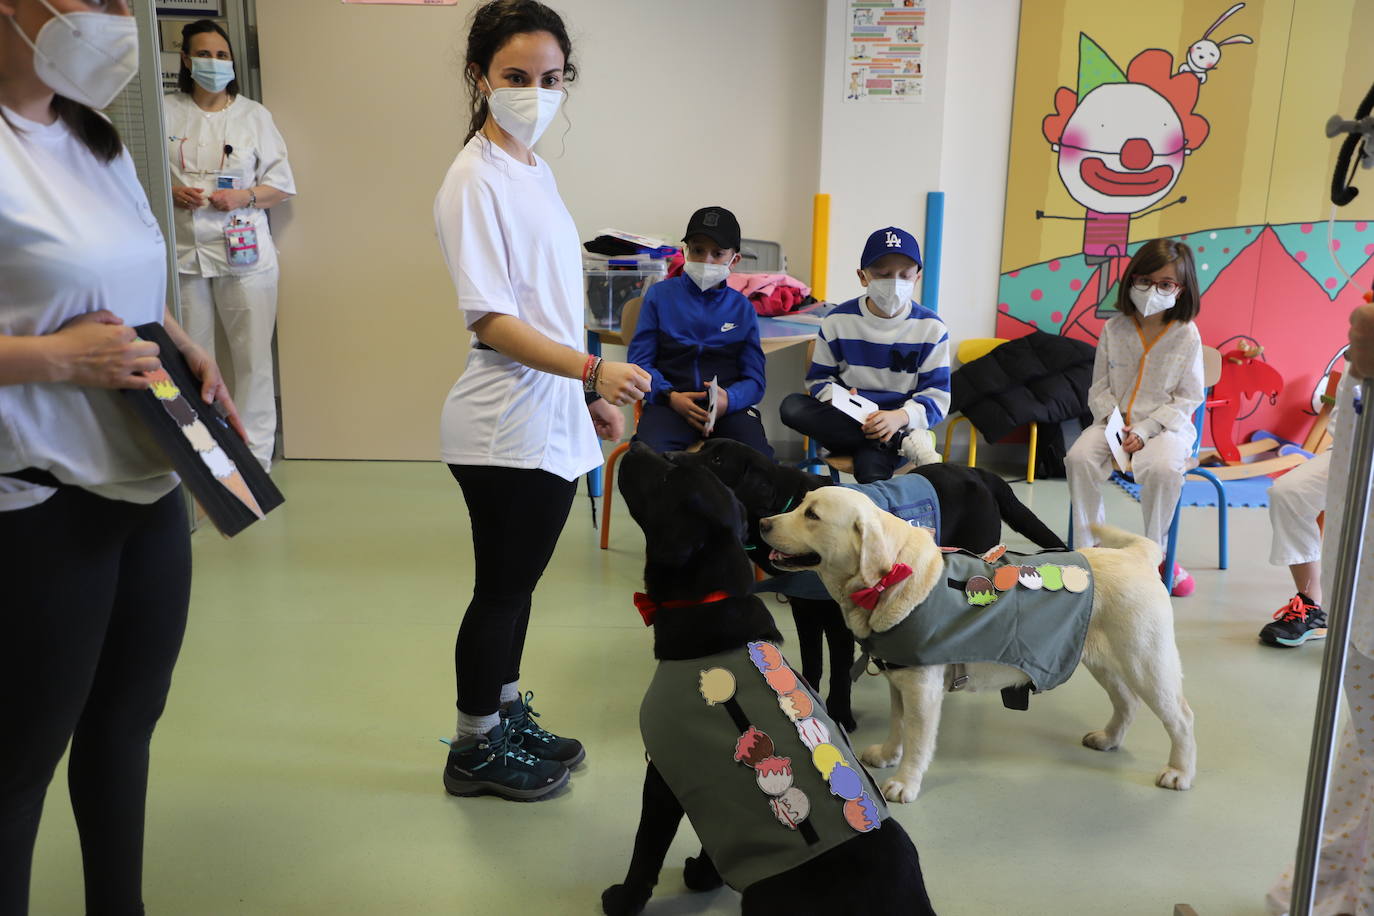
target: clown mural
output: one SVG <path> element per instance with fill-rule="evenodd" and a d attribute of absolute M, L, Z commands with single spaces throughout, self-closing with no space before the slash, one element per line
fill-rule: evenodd
<path fill-rule="evenodd" d="M 1290 0 L 1176 4 L 1158 8 L 1120 0 L 1036 0 L 1035 15 L 1021 17 L 995 336 L 1012 339 L 1039 330 L 1096 344 L 1103 324 L 1114 314 L 1122 271 L 1141 243 L 1167 236 L 1190 244 L 1203 303 L 1197 325 L 1205 346 L 1252 351 L 1283 380 L 1276 398 L 1267 372 L 1264 386 L 1243 387 L 1234 411 L 1235 443 L 1263 429 L 1300 443 L 1312 426 L 1326 377 L 1344 340 L 1348 314 L 1374 279 L 1374 196 L 1342 209 L 1327 241 L 1328 192 L 1335 149 L 1322 130 L 1331 113 L 1354 110 L 1369 85 L 1369 54 L 1359 37 L 1374 34 L 1374 4 L 1305 4 Z"/>
<path fill-rule="evenodd" d="M 1171 54 L 1154 48 L 1137 54 L 1124 73 L 1090 37 L 1080 34 L 1078 90 L 1060 87 L 1054 97 L 1056 111 L 1044 119 L 1041 130 L 1058 157 L 1057 173 L 1070 197 L 1086 209 L 1085 217 L 1051 216 L 1037 209 L 1036 219 L 1080 219 L 1084 222 L 1083 251 L 1086 264 L 1097 266 L 1098 305 L 1106 300 L 1128 259 L 1131 220 L 1187 201 L 1186 195 L 1156 207 L 1179 183 L 1187 157 L 1204 143 L 1210 129 L 1207 120 L 1192 112 L 1198 98 L 1200 82 L 1191 75 L 1173 75 Z"/>

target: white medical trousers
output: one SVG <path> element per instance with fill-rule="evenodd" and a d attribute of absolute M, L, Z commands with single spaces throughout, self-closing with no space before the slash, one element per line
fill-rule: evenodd
<path fill-rule="evenodd" d="M 1145 534 L 1163 547 L 1182 488 L 1185 470 L 1192 453 L 1193 433 L 1191 427 L 1185 434 L 1166 430 L 1146 441 L 1144 447 L 1132 456 L 1133 476 L 1141 487 L 1140 498 L 1145 524 Z M 1107 443 L 1104 424 L 1094 424 L 1083 431 L 1067 454 L 1065 460 L 1072 510 L 1075 547 L 1096 546 L 1090 526 L 1107 520 L 1100 487 L 1110 476 L 1113 468 L 1111 451 Z"/>
<path fill-rule="evenodd" d="M 1325 509 L 1331 454 L 1328 450 L 1279 477 L 1269 490 L 1269 516 L 1272 529 L 1270 563 L 1279 566 L 1290 566 L 1321 560 L 1322 536 L 1316 520 Z"/>
<path fill-rule="evenodd" d="M 269 468 L 274 449 L 277 420 L 272 353 L 272 344 L 277 307 L 279 268 L 275 266 L 255 273 L 208 278 L 184 274 L 179 275 L 182 325 L 192 339 L 214 356 L 216 315 L 224 329 L 232 370 L 225 375 L 247 433 L 250 448 L 265 468 Z"/>

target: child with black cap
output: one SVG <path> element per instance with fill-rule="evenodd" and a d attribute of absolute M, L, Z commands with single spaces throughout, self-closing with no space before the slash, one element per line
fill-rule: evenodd
<path fill-rule="evenodd" d="M 756 407 L 765 392 L 764 360 L 754 306 L 724 281 L 738 260 L 742 234 L 735 216 L 723 207 L 711 206 L 694 212 L 684 234 L 684 274 L 654 284 L 645 295 L 627 359 L 649 373 L 653 382 L 634 437 L 660 452 L 684 449 L 707 436 L 709 384 L 714 377 L 720 388 L 715 424 L 709 435 L 740 441 L 772 457 Z"/>
<path fill-rule="evenodd" d="M 862 254 L 858 276 L 867 294 L 839 305 L 823 319 L 807 379 L 811 394 L 790 394 L 780 406 L 783 423 L 812 438 L 831 451 L 852 456 L 855 476 L 861 484 L 889 478 L 905 458 L 919 465 L 939 460 L 927 431 L 943 419 L 950 402 L 949 342 L 947 330 L 936 314 L 911 300 L 922 266 L 918 242 L 901 228 L 890 227 L 872 232 Z M 879 409 L 860 422 L 828 403 L 831 382 L 876 403 Z"/>

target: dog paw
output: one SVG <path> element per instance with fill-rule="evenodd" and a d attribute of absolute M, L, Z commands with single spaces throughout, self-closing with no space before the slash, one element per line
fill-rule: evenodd
<path fill-rule="evenodd" d="M 889 779 L 883 785 L 883 792 L 886 799 L 893 802 L 909 803 L 915 801 L 919 794 L 921 787 L 920 782 L 906 782 L 896 779 Z"/>
<path fill-rule="evenodd" d="M 1098 730 L 1089 733 L 1084 736 L 1082 740 L 1082 744 L 1089 748 L 1100 751 L 1113 751 L 1119 748 L 1119 742 L 1112 741 L 1105 730 Z"/>
<path fill-rule="evenodd" d="M 877 768 L 884 768 L 896 765 L 900 760 L 901 752 L 889 753 L 883 744 L 874 744 L 865 749 L 859 757 L 864 764 Z"/>
<path fill-rule="evenodd" d="M 1166 767 L 1157 778 L 1156 785 L 1163 788 L 1181 791 L 1190 790 L 1193 780 L 1191 776 L 1173 767 Z"/>
<path fill-rule="evenodd" d="M 607 888 L 602 895 L 602 908 L 606 916 L 634 916 L 642 912 L 652 893 L 652 890 L 639 890 L 624 884 L 619 884 Z"/>
<path fill-rule="evenodd" d="M 723 880 L 709 857 L 701 856 L 699 857 L 690 857 L 685 860 L 683 873 L 684 883 L 689 890 L 700 892 L 713 890 L 722 886 Z"/>

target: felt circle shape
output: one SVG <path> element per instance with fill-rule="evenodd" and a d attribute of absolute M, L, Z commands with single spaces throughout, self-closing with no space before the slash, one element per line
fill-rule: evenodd
<path fill-rule="evenodd" d="M 1045 564 L 1038 567 L 1038 571 L 1044 588 L 1051 591 L 1058 591 L 1063 587 L 1062 572 L 1062 567 L 1052 564 Z"/>
<path fill-rule="evenodd" d="M 189 424 L 180 427 L 182 433 L 188 440 L 197 452 L 207 452 L 215 448 L 217 444 L 209 430 L 198 418 Z M 183 398 L 176 402 L 168 402 L 173 404 L 185 402 Z"/>
<path fill-rule="evenodd" d="M 866 793 L 862 793 L 858 798 L 847 800 L 843 808 L 843 812 L 846 822 L 855 830 L 862 833 L 869 832 L 881 825 L 881 817 L 878 807 Z"/>
<path fill-rule="evenodd" d="M 220 447 L 216 446 L 208 451 L 199 453 L 201 458 L 209 468 L 215 478 L 224 478 L 236 472 L 236 467 L 226 453 Z"/>
<path fill-rule="evenodd" d="M 762 672 L 767 672 L 783 665 L 783 659 L 778 649 L 770 643 L 760 641 L 747 644 L 751 662 Z"/>
<path fill-rule="evenodd" d="M 779 796 L 793 786 L 793 773 L 789 758 L 773 756 L 763 759 L 755 766 L 758 786 L 766 795 Z"/>
<path fill-rule="evenodd" d="M 826 743 L 817 746 L 813 751 L 812 762 L 822 777 L 828 780 L 832 770 L 837 766 L 844 764 L 844 757 L 841 751 L 832 744 Z"/>
<path fill-rule="evenodd" d="M 772 739 L 764 732 L 751 725 L 738 739 L 733 757 L 735 761 L 744 763 L 755 768 L 759 762 L 773 756 L 775 748 Z"/>
<path fill-rule="evenodd" d="M 1019 582 L 1022 587 L 1034 590 L 1041 589 L 1043 584 L 1039 571 L 1034 566 L 1021 566 L 1020 571 Z"/>
<path fill-rule="evenodd" d="M 764 672 L 764 678 L 772 689 L 780 695 L 798 689 L 798 682 L 795 674 L 788 666 L 784 665 L 774 670 Z"/>
<path fill-rule="evenodd" d="M 984 606 L 995 602 L 997 598 L 997 593 L 990 578 L 983 576 L 974 576 L 968 580 L 965 590 L 968 603 L 975 606 Z"/>
<path fill-rule="evenodd" d="M 814 718 L 806 717 L 797 720 L 796 724 L 799 736 L 802 742 L 809 750 L 814 751 L 821 744 L 829 743 L 831 736 L 825 724 Z"/>
<path fill-rule="evenodd" d="M 1020 568 L 1016 566 L 1003 566 L 996 569 L 992 578 L 995 589 L 1000 592 L 1008 591 L 1016 586 L 1020 576 Z"/>
<path fill-rule="evenodd" d="M 793 721 L 810 716 L 814 709 L 814 704 L 810 696 L 804 690 L 799 689 L 780 695 L 779 700 L 779 706 L 787 717 Z"/>
<path fill-rule="evenodd" d="M 699 691 L 709 706 L 728 701 L 733 697 L 736 691 L 736 681 L 734 676 L 728 669 L 716 667 L 700 671 L 699 686 Z"/>
<path fill-rule="evenodd" d="M 842 763 L 833 768 L 828 780 L 831 793 L 847 800 L 857 799 L 863 793 L 862 781 L 857 773 L 847 765 Z"/>
<path fill-rule="evenodd" d="M 796 829 L 801 822 L 809 815 L 810 807 L 809 798 L 799 789 L 794 787 L 787 790 L 780 796 L 769 801 L 770 807 L 778 821 L 792 829 Z"/>
<path fill-rule="evenodd" d="M 1081 593 L 1087 590 L 1090 584 L 1090 578 L 1088 572 L 1080 566 L 1065 566 L 1062 570 L 1063 587 L 1071 593 Z"/>

